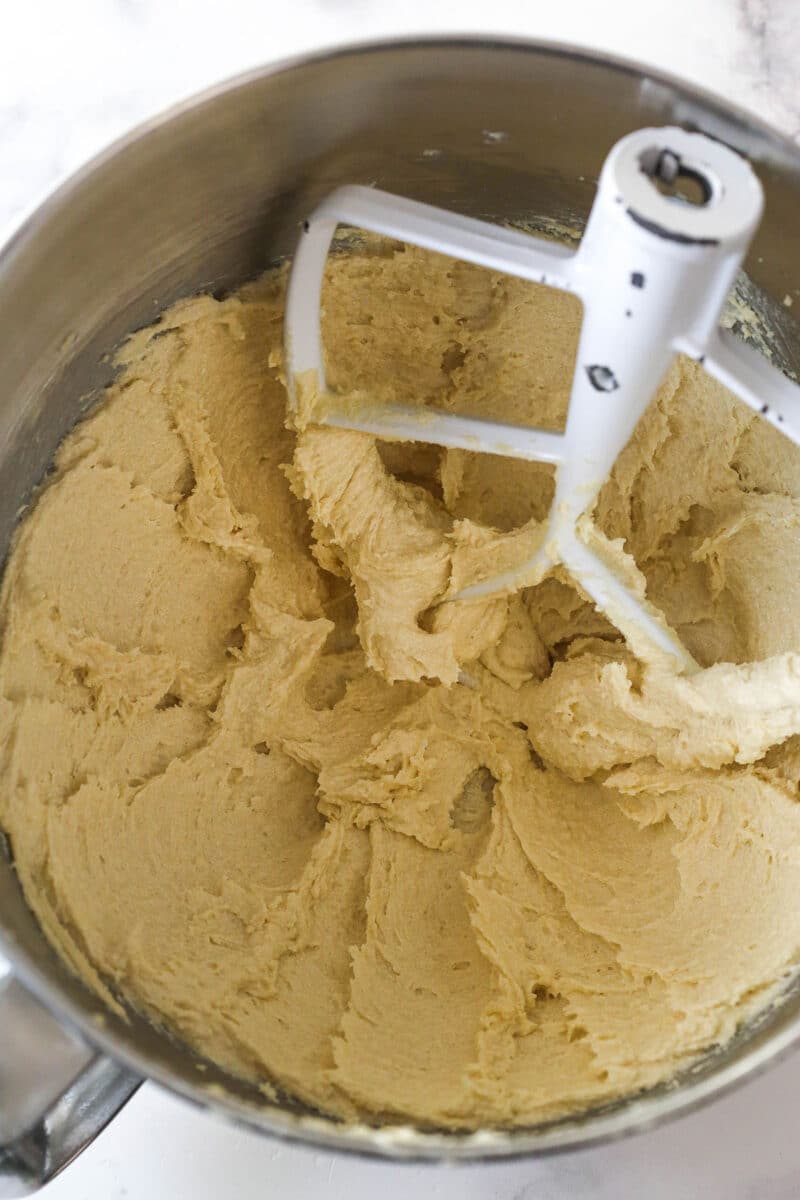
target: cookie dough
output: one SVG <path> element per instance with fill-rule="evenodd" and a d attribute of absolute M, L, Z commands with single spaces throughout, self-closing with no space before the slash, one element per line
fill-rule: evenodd
<path fill-rule="evenodd" d="M 642 660 L 562 575 L 520 594 L 464 604 L 447 601 L 457 588 L 510 562 L 536 539 L 553 490 L 549 467 L 394 443 L 313 425 L 287 430 L 281 367 L 283 272 L 220 301 L 204 296 L 177 305 L 123 347 L 120 373 L 101 406 L 60 447 L 53 476 L 22 525 L 5 575 L 0 673 L 0 813 L 28 901 L 57 951 L 109 1005 L 135 1008 L 229 1071 L 349 1119 L 407 1119 L 443 1127 L 528 1124 L 667 1079 L 770 1000 L 797 962 L 800 939 L 800 452 L 687 361 L 677 361 L 602 493 L 596 520 L 705 669 L 684 679 Z M 370 243 L 331 261 L 326 287 L 324 331 L 333 382 L 346 391 L 557 425 L 565 410 L 580 315 L 570 297 L 396 245 Z"/>

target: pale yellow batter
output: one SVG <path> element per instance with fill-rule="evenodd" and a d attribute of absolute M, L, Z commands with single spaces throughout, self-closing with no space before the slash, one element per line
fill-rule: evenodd
<path fill-rule="evenodd" d="M 446 1126 L 532 1122 L 667 1078 L 772 997 L 800 950 L 800 452 L 687 362 L 675 366 L 601 496 L 599 526 L 636 556 L 651 595 L 707 670 L 682 679 L 632 657 L 612 627 L 561 578 L 518 595 L 464 605 L 440 601 L 531 547 L 552 493 L 549 469 L 318 428 L 287 432 L 281 364 L 283 274 L 219 303 L 207 297 L 180 304 L 123 348 L 124 368 L 104 403 L 60 448 L 56 474 L 22 527 L 6 574 L 0 684 L 1 812 L 27 898 L 56 948 L 97 992 L 143 1011 L 231 1071 L 348 1117 L 410 1118 Z M 344 388 L 557 424 L 566 403 L 579 316 L 568 297 L 409 250 L 371 245 L 335 261 L 327 282 L 325 332 L 333 381 Z"/>

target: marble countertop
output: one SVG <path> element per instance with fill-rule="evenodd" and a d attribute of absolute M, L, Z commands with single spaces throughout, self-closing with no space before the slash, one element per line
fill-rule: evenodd
<path fill-rule="evenodd" d="M 300 0 L 29 0 L 5 9 L 0 48 L 0 228 L 11 228 L 50 188 L 108 142 L 147 116 L 215 81 L 268 60 L 353 41 L 396 35 L 471 32 L 543 37 L 631 57 L 689 79 L 749 109 L 800 141 L 800 93 L 796 84 L 800 47 L 798 0 L 574 0 L 562 5 L 531 0 Z M 341 1198 L 398 1200 L 410 1192 L 445 1200 L 639 1200 L 792 1200 L 800 1194 L 800 1143 L 795 1116 L 800 1109 L 800 1056 L 796 1056 L 713 1106 L 656 1131 L 608 1147 L 541 1161 L 473 1168 L 390 1167 L 282 1145 L 227 1127 L 147 1084 L 93 1146 L 46 1190 L 49 1200 L 159 1200 L 215 1200 L 219 1197 Z"/>
<path fill-rule="evenodd" d="M 796 0 L 573 0 L 568 5 L 531 0 L 303 0 L 47 0 L 29 0 L 6 10 L 0 49 L 0 229 L 16 219 L 31 202 L 103 146 L 141 120 L 213 82 L 259 63 L 310 50 L 379 37 L 461 32 L 507 34 L 548 38 L 626 56 L 683 76 L 759 114 L 793 136 L 800 137 L 800 95 L 796 86 L 800 31 Z"/>

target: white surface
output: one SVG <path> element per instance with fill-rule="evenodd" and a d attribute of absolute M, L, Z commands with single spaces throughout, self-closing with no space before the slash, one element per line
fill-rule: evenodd
<path fill-rule="evenodd" d="M 796 1131 L 800 1099 L 800 1059 L 794 1059 L 708 1109 L 662 1129 L 600 1149 L 536 1161 L 466 1167 L 394 1166 L 291 1147 L 230 1128 L 147 1084 L 91 1148 L 44 1191 L 44 1200 L 295 1200 L 531 1200 L 796 1200 L 800 1192 L 800 1151 Z"/>
<path fill-rule="evenodd" d="M 144 117 L 210 83 L 265 60 L 358 39 L 396 34 L 470 31 L 549 37 L 639 59 L 689 78 L 774 122 L 793 136 L 800 135 L 800 99 L 796 87 L 800 34 L 797 0 L 570 0 L 569 4 L 536 0 L 403 0 L 403 4 L 376 0 L 30 0 L 3 5 L 0 41 L 0 228 L 15 221 L 41 194 L 107 142 Z M 446 1200 L 682 1200 L 791 1200 L 800 1195 L 800 1140 L 795 1131 L 800 1102 L 800 1057 L 795 1057 L 729 1098 L 661 1130 L 611 1147 L 538 1162 L 454 1169 L 380 1166 L 284 1146 L 227 1127 L 146 1085 L 100 1139 L 45 1192 L 47 1200 L 206 1200 L 265 1197 L 398 1200 L 410 1193 Z"/>

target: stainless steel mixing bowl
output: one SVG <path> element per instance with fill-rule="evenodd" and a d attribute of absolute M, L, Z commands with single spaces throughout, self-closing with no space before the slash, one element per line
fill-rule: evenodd
<path fill-rule="evenodd" d="M 207 93 L 137 130 L 61 187 L 16 234 L 0 257 L 0 547 L 5 554 L 13 529 L 60 441 L 110 377 L 109 350 L 176 298 L 202 289 L 227 290 L 291 251 L 303 216 L 329 189 L 346 182 L 368 183 L 477 216 L 580 226 L 588 212 L 598 170 L 611 144 L 637 126 L 678 123 L 716 135 L 752 158 L 766 190 L 766 215 L 747 264 L 778 360 L 796 375 L 800 334 L 782 300 L 800 277 L 800 151 L 776 133 L 712 97 L 630 64 L 541 44 L 458 40 L 371 45 L 265 68 Z M 524 1130 L 463 1135 L 426 1130 L 345 1126 L 290 1101 L 268 1106 L 253 1089 L 210 1068 L 199 1073 L 194 1056 L 138 1018 L 127 1023 L 108 1012 L 55 957 L 24 901 L 8 854 L 0 857 L 0 931 L 15 974 L 0 982 L 0 1193 L 14 1194 L 49 1177 L 96 1133 L 146 1076 L 179 1094 L 266 1133 L 330 1147 L 396 1158 L 495 1158 L 566 1150 L 642 1129 L 709 1099 L 778 1058 L 800 1035 L 800 990 L 791 987 L 780 1004 L 673 1084 L 568 1120 Z"/>

